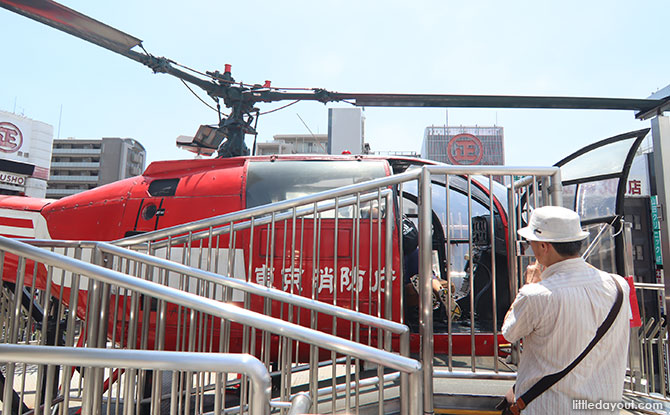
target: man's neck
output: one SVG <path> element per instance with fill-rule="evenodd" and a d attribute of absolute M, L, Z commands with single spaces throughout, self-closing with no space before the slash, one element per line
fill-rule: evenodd
<path fill-rule="evenodd" d="M 546 264 L 542 264 L 547 267 L 566 260 L 578 258 L 580 257 L 579 255 L 571 256 L 563 256 L 557 253 L 555 255 L 551 255 L 547 259 Z"/>

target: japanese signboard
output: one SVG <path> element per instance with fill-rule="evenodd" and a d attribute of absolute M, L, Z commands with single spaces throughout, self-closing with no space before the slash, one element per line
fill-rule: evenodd
<path fill-rule="evenodd" d="M 448 142 L 448 158 L 453 164 L 462 165 L 475 165 L 480 163 L 484 155 L 484 151 L 482 143 L 475 135 L 464 133 L 455 136 Z"/>
<path fill-rule="evenodd" d="M 654 230 L 659 230 L 660 228 L 660 224 L 658 214 L 658 201 L 657 203 L 658 197 L 654 195 L 650 197 L 651 208 L 652 228 Z"/>
<path fill-rule="evenodd" d="M 661 235 L 660 230 L 654 230 L 653 233 L 654 250 L 655 254 L 655 261 L 657 265 L 662 265 L 661 239 Z"/>
<path fill-rule="evenodd" d="M 0 158 L 21 162 L 29 162 L 30 144 L 30 139 L 32 132 L 31 120 L 12 114 L 4 113 L 0 120 Z"/>
<path fill-rule="evenodd" d="M 649 182 L 649 178 L 646 153 L 634 158 L 627 179 L 625 191 L 625 197 L 650 197 Z"/>
<path fill-rule="evenodd" d="M 660 224 L 658 214 L 658 210 L 657 195 L 650 196 L 651 208 L 651 214 L 653 234 L 653 240 L 655 257 L 655 261 L 657 265 L 662 265 L 661 239 Z"/>

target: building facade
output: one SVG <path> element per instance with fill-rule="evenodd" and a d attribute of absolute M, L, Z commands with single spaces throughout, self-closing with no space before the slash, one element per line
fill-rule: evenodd
<path fill-rule="evenodd" d="M 455 165 L 505 165 L 503 127 L 498 126 L 486 127 L 476 126 L 472 127 L 462 126 L 429 126 L 425 130 L 421 153 L 423 158 Z"/>
<path fill-rule="evenodd" d="M 51 125 L 9 112 L 0 111 L 0 194 L 7 195 L 22 195 L 44 199 L 46 191 L 53 136 L 53 129 Z"/>
<path fill-rule="evenodd" d="M 365 143 L 365 118 L 361 108 L 330 108 L 328 111 L 329 120 L 328 129 L 328 143 L 327 152 L 334 155 L 343 154 L 365 154 L 370 149 Z"/>
<path fill-rule="evenodd" d="M 60 198 L 122 179 L 140 175 L 144 169 L 146 157 L 146 152 L 143 146 L 134 139 L 124 138 L 79 139 L 54 139 L 51 163 L 51 169 L 46 194 L 47 198 Z"/>
<path fill-rule="evenodd" d="M 256 155 L 289 154 L 328 154 L 327 148 L 328 142 L 328 135 L 324 134 L 291 134 L 287 135 L 277 135 L 273 136 L 273 141 L 269 142 L 259 142 L 256 146 Z"/>
<path fill-rule="evenodd" d="M 328 134 L 290 134 L 273 136 L 273 141 L 267 142 L 260 142 L 256 144 L 255 155 L 290 154 L 368 154 L 370 150 L 369 145 L 364 142 L 364 124 L 365 118 L 360 108 L 330 108 L 328 112 L 329 119 Z"/>

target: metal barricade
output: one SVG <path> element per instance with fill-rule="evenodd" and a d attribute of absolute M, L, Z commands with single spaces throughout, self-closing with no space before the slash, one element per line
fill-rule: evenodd
<path fill-rule="evenodd" d="M 160 400 L 150 399 L 151 407 L 146 412 L 141 386 L 143 380 L 137 370 L 153 370 L 173 380 L 198 377 L 204 374 L 220 378 L 229 373 L 240 373 L 247 377 L 252 385 L 249 403 L 249 415 L 260 415 L 269 414 L 271 381 L 270 376 L 265 366 L 253 356 L 237 354 L 209 354 L 199 353 L 70 347 L 0 344 L 0 355 L 7 364 L 3 395 L 3 413 L 25 413 L 27 408 L 18 409 L 24 402 L 26 382 L 31 383 L 37 394 L 33 413 L 49 413 L 54 402 L 67 401 L 68 396 L 60 396 L 57 387 L 63 387 L 53 375 L 75 367 L 79 376 L 70 379 L 69 390 L 77 388 L 80 380 L 82 391 L 93 390 L 96 371 L 104 373 L 107 378 L 116 377 L 119 388 L 116 395 L 108 395 L 105 401 L 101 402 L 98 395 L 88 393 L 82 395 L 81 411 L 83 415 L 113 412 L 128 415 L 137 413 L 160 413 L 160 407 L 154 407 Z M 169 403 L 170 414 L 181 413 L 180 402 L 191 398 L 178 393 L 176 386 L 165 398 Z M 15 401 L 13 385 L 14 371 L 17 364 L 22 365 L 20 397 Z M 47 377 L 38 376 L 28 379 L 26 368 L 28 364 L 39 365 L 41 371 L 52 375 Z M 214 413 L 221 413 L 223 406 L 219 394 L 202 395 L 203 402 L 207 397 L 218 398 L 213 402 Z M 45 399 L 41 400 L 41 392 L 45 392 Z M 66 402 L 60 410 L 69 407 Z M 202 413 L 202 407 L 196 413 Z"/>
<path fill-rule="evenodd" d="M 638 328 L 631 328 L 631 333 L 626 384 L 626 389 L 629 393 L 664 399 L 670 398 L 668 386 L 668 331 L 666 318 L 662 307 L 665 296 L 665 288 L 663 284 L 641 283 L 635 283 L 635 287 L 638 301 L 642 326 Z"/>
<path fill-rule="evenodd" d="M 405 323 L 404 287 L 392 284 L 393 274 L 403 282 L 403 242 L 397 235 L 399 216 L 408 212 L 407 205 L 414 203 L 420 237 L 420 308 L 419 312 L 425 392 L 425 408 L 430 409 L 434 339 L 431 275 L 437 265 L 432 254 L 436 204 L 431 196 L 436 186 L 443 186 L 445 197 L 439 203 L 447 213 L 456 202 L 449 199 L 454 189 L 464 198 L 467 209 L 459 220 L 448 216 L 441 218 L 446 256 L 446 280 L 452 281 L 452 275 L 461 274 L 460 283 L 467 286 L 459 303 L 469 305 L 467 313 L 456 328 L 452 323 L 451 311 L 455 302 L 452 284 L 448 283 L 447 329 L 438 335 L 441 351 L 446 352 L 448 369 L 435 372 L 440 376 L 450 377 L 453 371 L 454 343 L 470 355 L 469 370 L 476 373 L 478 355 L 485 354 L 493 356 L 490 371 L 499 372 L 500 323 L 519 286 L 518 276 L 525 267 L 515 255 L 516 230 L 527 217 L 530 208 L 547 204 L 560 204 L 561 190 L 559 168 L 520 168 L 493 166 L 425 166 L 402 174 L 165 229 L 120 240 L 116 244 L 140 250 L 200 268 L 266 285 L 270 285 L 320 301 Z M 374 345 L 384 345 L 374 336 L 342 325 L 317 323 L 320 329 Z M 324 296 L 321 290 L 328 269 L 341 277 L 332 279 L 335 294 L 362 276 L 361 290 L 343 290 L 348 296 Z M 482 257 L 488 272 L 490 296 L 477 297 L 479 275 L 474 263 Z M 472 236 L 486 235 L 491 246 L 487 249 L 477 245 Z M 293 313 L 290 321 L 303 321 L 315 328 L 314 319 L 302 320 Z M 480 305 L 489 308 L 486 324 L 478 309 Z M 323 244 L 330 239 L 329 255 L 324 255 Z M 382 274 L 386 289 L 383 294 L 378 283 Z M 387 189 L 391 186 L 398 197 L 396 203 Z M 509 184 L 503 186 L 493 182 L 494 176 Z M 473 201 L 474 193 L 483 194 L 478 201 Z M 470 219 L 477 214 L 481 220 L 473 223 Z M 517 176 L 529 176 L 515 183 Z M 507 274 L 503 282 L 496 276 Z M 346 249 L 346 260 L 339 254 Z M 459 255 L 467 256 L 464 264 Z M 397 206 L 396 221 L 392 216 Z M 493 194 L 497 202 L 491 204 Z"/>
<path fill-rule="evenodd" d="M 420 181 L 420 194 L 425 195 L 419 208 L 420 238 L 420 261 L 423 342 L 422 359 L 424 366 L 424 408 L 432 412 L 432 377 L 484 379 L 513 379 L 515 374 L 499 374 L 499 328 L 507 308 L 518 291 L 521 265 L 515 251 L 516 230 L 521 227 L 531 208 L 549 204 L 560 205 L 562 188 L 559 168 L 521 168 L 488 166 L 458 167 L 429 166 L 423 169 Z M 466 268 L 467 298 L 469 305 L 470 374 L 454 371 L 452 364 L 453 355 L 450 350 L 447 370 L 432 370 L 433 352 L 433 321 L 432 308 L 426 306 L 431 301 L 432 289 L 431 227 L 434 201 L 429 196 L 436 177 L 441 177 L 440 182 L 448 184 L 456 177 L 465 178 L 464 192 L 467 197 L 467 217 L 472 219 L 467 222 L 467 257 L 470 262 Z M 487 282 L 490 292 L 491 328 L 493 345 L 493 361 L 491 369 L 477 372 L 476 333 L 477 312 L 475 286 L 476 271 L 474 261 L 476 246 L 474 238 L 487 235 L 490 246 L 487 253 L 490 257 Z M 496 195 L 493 176 L 499 176 L 499 180 L 507 183 L 506 206 L 502 203 L 503 195 L 497 197 L 498 205 L 492 199 L 478 224 L 474 221 L 473 207 L 473 176 L 484 176 L 487 180 L 478 180 L 478 191 L 488 191 L 488 195 Z M 496 223 L 507 220 L 507 240 L 502 242 L 507 256 L 501 261 L 496 254 L 496 232 L 504 230 L 505 226 L 496 227 Z M 503 269 L 507 272 L 506 287 L 501 286 L 498 275 Z M 452 319 L 449 315 L 448 345 L 453 344 Z M 452 232 L 446 228 L 446 245 L 452 249 Z M 450 212 L 450 199 L 448 195 L 444 201 L 446 212 Z M 501 298 L 500 292 L 504 288 L 508 298 Z M 522 180 L 515 182 L 515 176 L 528 176 Z M 451 313 L 451 295 L 449 294 L 450 304 L 446 309 Z M 451 280 L 452 273 L 450 269 L 447 274 Z M 487 183 L 488 187 L 482 186 L 482 182 Z M 507 301 L 501 308 L 502 301 Z M 505 219 L 505 208 L 508 214 Z M 455 224 L 447 222 L 451 227 Z"/>
<path fill-rule="evenodd" d="M 408 413 L 421 413 L 420 403 L 408 398 L 421 393 L 419 374 L 421 365 L 415 360 L 294 324 L 221 301 L 233 288 L 265 295 L 274 302 L 290 295 L 239 281 L 229 287 L 215 282 L 219 276 L 187 267 L 112 246 L 97 245 L 93 252 L 94 260 L 125 271 L 121 272 L 86 263 L 12 240 L 0 238 L 4 273 L 14 267 L 16 278 L 13 282 L 4 276 L 4 291 L 13 317 L 3 319 L 4 341 L 11 344 L 33 342 L 37 344 L 117 349 L 164 350 L 218 352 L 240 352 L 244 349 L 261 356 L 269 356 L 267 361 L 286 373 L 278 387 L 283 390 L 279 399 L 284 402 L 290 400 L 291 384 L 284 383 L 305 351 L 314 356 L 333 356 L 345 366 L 353 361 L 365 361 L 379 366 L 378 373 L 385 373 L 385 369 L 399 371 L 401 379 L 400 401 Z M 228 411 L 245 412 L 249 401 L 250 391 L 247 378 L 235 379 L 203 373 L 182 379 L 173 376 L 169 386 L 163 384 L 164 377 L 157 371 L 139 370 L 137 376 L 140 391 L 153 408 L 160 408 L 165 388 L 178 393 L 171 396 L 193 396 L 194 401 L 184 398 L 169 403 L 186 413 L 194 409 L 199 413 L 206 412 L 210 394 Z M 121 369 L 106 372 L 99 370 L 88 374 L 90 382 L 80 397 L 94 400 L 93 407 L 98 409 L 100 402 L 119 396 Z M 64 408 L 68 406 L 73 392 L 69 386 L 75 369 L 67 365 L 61 374 L 63 389 L 52 394 L 62 396 Z M 186 285 L 188 278 L 198 278 L 198 290 L 206 293 L 208 289 L 216 293 L 211 299 L 189 292 L 189 287 L 171 288 L 169 281 L 173 278 Z M 396 386 L 391 378 L 375 384 L 374 400 L 384 401 L 392 391 L 398 397 L 398 388 L 383 388 L 387 381 Z M 347 399 L 361 399 L 360 390 L 358 386 L 345 392 Z M 299 299 L 297 303 L 286 302 L 280 307 L 289 308 L 301 304 L 308 305 L 309 299 Z M 381 326 L 372 316 L 362 316 L 358 321 Z M 400 324 L 385 322 L 392 330 L 403 331 Z M 336 307 L 316 304 L 315 309 L 332 311 Z M 46 394 L 41 386 L 38 402 Z M 284 350 L 295 350 L 296 359 Z M 163 284 L 151 282 L 155 275 Z M 340 310 L 347 319 L 356 318 Z M 318 383 L 316 369 L 309 376 L 315 378 Z M 40 379 L 50 376 L 48 371 Z M 61 248 L 66 244 L 55 242 Z"/>
<path fill-rule="evenodd" d="M 404 356 L 409 356 L 409 331 L 407 326 L 377 317 L 292 294 L 270 287 L 266 287 L 190 267 L 177 263 L 139 253 L 105 243 L 98 243 L 97 248 L 103 255 L 103 261 L 113 264 L 114 269 L 145 269 L 145 274 L 138 274 L 141 278 L 150 279 L 165 285 L 172 285 L 169 278 L 179 278 L 180 290 L 189 287 L 207 287 L 206 291 L 201 289 L 197 294 L 218 301 L 228 301 L 229 297 L 244 296 L 244 307 L 254 309 L 254 304 L 265 313 L 267 309 L 280 309 L 279 313 L 273 313 L 290 320 L 291 308 L 297 316 L 302 312 L 309 311 L 311 320 L 336 320 L 336 326 L 356 324 L 361 328 L 369 331 L 368 327 L 378 332 L 380 338 L 387 339 L 389 346 L 392 342 L 392 335 L 396 334 L 395 350 Z M 310 396 L 324 396 L 329 389 L 331 395 L 332 411 L 337 401 L 337 360 L 334 352 L 329 356 L 319 356 L 314 348 L 310 348 L 308 357 L 305 350 L 300 351 L 300 345 L 289 342 L 277 344 L 267 336 L 261 337 L 254 343 L 251 331 L 246 329 L 242 334 L 242 351 L 252 353 L 260 347 L 262 358 L 268 367 L 272 364 L 279 367 L 279 376 L 283 401 L 289 399 L 292 379 L 300 369 L 309 373 Z M 324 365 L 318 362 L 327 358 L 331 363 L 330 378 L 331 387 L 317 390 L 319 381 L 318 376 L 319 371 L 324 372 Z M 340 370 L 344 370 L 345 377 L 356 376 L 356 361 L 352 372 L 352 361 L 340 360 Z M 384 380 L 383 371 L 379 370 L 375 379 L 380 391 L 380 400 L 384 395 L 384 385 L 392 380 Z M 346 393 L 359 394 L 359 384 L 353 383 L 351 387 L 346 387 Z M 232 330 L 230 326 L 224 326 L 222 337 L 230 337 Z M 189 332 L 189 339 L 180 343 L 193 342 L 197 332 Z M 272 306 L 267 308 L 256 299 L 266 301 L 272 301 Z M 216 332 L 215 328 L 206 326 L 205 331 Z M 207 345 L 200 343 L 202 351 L 207 351 Z M 273 353 L 281 356 L 279 361 L 272 357 Z M 160 347 L 166 347 L 164 337 Z M 309 362 L 309 365 L 300 365 L 301 362 Z M 282 313 L 282 309 L 287 309 L 287 313 Z M 379 341 L 378 347 L 385 342 Z M 402 385 L 407 380 L 400 380 Z M 175 344 L 180 344 L 179 338 Z"/>
<path fill-rule="evenodd" d="M 516 253 L 516 230 L 525 225 L 533 208 L 549 204 L 561 205 L 562 192 L 558 168 L 426 166 L 406 173 L 131 237 L 115 242 L 116 246 L 100 243 L 33 242 L 77 258 L 90 258 L 109 268 L 222 303 L 235 303 L 244 308 L 366 345 L 383 352 L 392 351 L 408 357 L 410 340 L 419 345 L 419 334 L 408 333 L 404 287 L 397 280 L 405 282 L 403 240 L 398 235 L 399 216 L 412 213 L 419 231 L 419 322 L 425 411 L 432 411 L 432 378 L 514 379 L 515 375 L 505 362 L 518 363 L 518 345 L 505 345 L 499 331 L 504 313 L 520 288 L 528 258 Z M 344 357 L 334 349 L 324 354 L 323 347 L 305 346 L 305 341 L 289 336 L 277 337 L 248 325 L 241 328 L 232 321 L 218 319 L 145 295 L 135 298 L 122 290 L 108 298 L 116 304 L 108 310 L 136 310 L 133 326 L 135 337 L 120 341 L 120 329 L 113 325 L 111 343 L 142 348 L 203 351 L 239 351 L 257 355 L 280 378 L 275 406 L 288 409 L 288 401 L 296 397 L 295 386 L 303 368 L 308 371 L 306 383 L 315 408 L 325 408 L 318 400 L 328 398 L 330 411 L 360 407 L 363 389 L 376 388 L 379 402 L 389 397 L 386 385 L 407 384 L 406 372 L 386 373 L 380 365 L 373 373 L 365 370 L 370 359 Z M 644 318 L 645 326 L 631 338 L 630 390 L 638 393 L 667 395 L 667 330 L 661 314 Z M 446 269 L 446 331 L 433 327 L 433 276 L 442 264 Z M 51 277 L 61 288 L 64 283 L 77 285 L 90 295 L 95 287 L 82 276 L 55 272 Z M 435 225 L 442 226 L 444 258 L 436 257 Z M 0 311 L 6 315 L 12 296 L 6 281 Z M 130 327 L 130 314 L 119 313 L 113 320 L 120 327 Z M 443 367 L 433 368 L 435 353 L 447 355 Z M 662 287 L 638 285 L 638 296 Z M 461 218 L 451 214 L 460 203 L 465 209 Z M 489 294 L 482 294 L 477 284 L 484 282 Z M 98 345 L 104 340 L 104 329 L 97 332 Z M 141 311 L 154 310 L 159 319 Z M 483 305 L 490 309 L 486 319 Z M 459 320 L 453 311 L 462 312 Z"/>
<path fill-rule="evenodd" d="M 409 354 L 409 333 L 406 326 L 393 322 L 392 315 L 402 315 L 398 305 L 399 297 L 391 297 L 398 284 L 392 281 L 398 277 L 393 250 L 394 203 L 390 177 L 364 189 L 338 189 L 325 196 L 309 196 L 230 214 L 121 240 L 115 244 L 230 277 L 259 286 L 273 287 L 322 305 L 332 304 L 337 313 L 311 307 L 305 302 L 284 307 L 278 297 L 269 297 L 262 292 L 252 296 L 238 289 L 199 291 L 194 281 L 179 285 L 183 289 L 223 301 L 233 301 L 244 307 L 384 350 Z M 370 372 L 367 363 L 354 359 L 338 360 L 335 354 L 319 357 L 312 349 L 306 357 L 299 347 L 289 344 L 278 346 L 286 363 L 279 370 L 289 386 L 292 373 L 302 363 L 309 363 L 311 396 L 318 396 L 328 390 L 334 412 L 338 394 L 352 395 L 352 400 L 346 399 L 345 409 L 352 409 L 359 404 L 358 394 L 361 387 L 377 381 L 380 397 L 385 394 L 386 384 L 397 382 L 379 368 Z M 324 359 L 331 362 L 329 385 L 319 393 L 315 367 Z M 269 364 L 271 347 L 261 347 L 259 358 Z M 250 333 L 240 333 L 246 348 L 250 345 Z M 282 399 L 289 399 L 288 389 L 282 389 Z M 364 321 L 371 316 L 376 317 L 379 324 Z M 259 342 L 269 346 L 270 338 L 262 338 Z M 400 376 L 400 384 L 405 383 L 404 376 Z M 414 172 L 405 177 L 417 177 Z"/>

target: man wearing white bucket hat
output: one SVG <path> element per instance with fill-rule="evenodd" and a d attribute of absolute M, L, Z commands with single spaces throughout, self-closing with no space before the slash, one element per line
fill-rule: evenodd
<path fill-rule="evenodd" d="M 599 270 L 584 261 L 580 255 L 581 244 L 589 233 L 581 230 L 579 214 L 561 207 L 549 206 L 534 209 L 528 225 L 517 233 L 530 243 L 537 262 L 527 268 L 526 283 L 520 290 L 503 323 L 502 333 L 508 341 L 515 342 L 522 339 L 522 350 L 514 392 L 508 393 L 507 400 L 514 403 L 509 413 L 538 414 L 565 414 L 588 408 L 593 401 L 591 408 L 610 408 L 613 403 L 621 401 L 628 345 L 630 309 L 628 302 L 628 286 L 624 279 Z"/>

